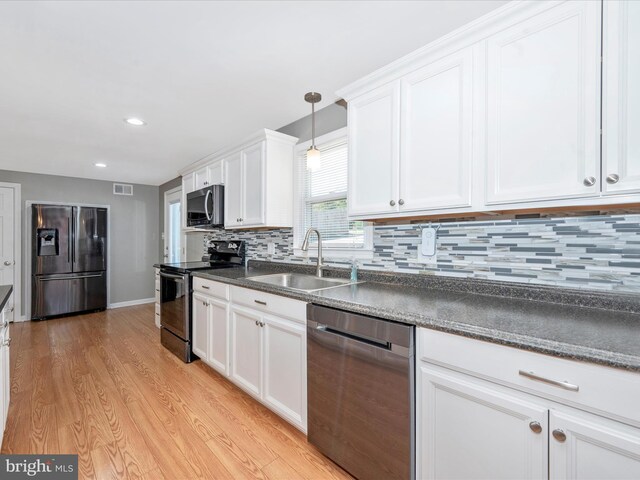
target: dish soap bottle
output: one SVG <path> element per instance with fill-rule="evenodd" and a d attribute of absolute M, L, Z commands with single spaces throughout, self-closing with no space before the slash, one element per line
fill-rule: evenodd
<path fill-rule="evenodd" d="M 351 268 L 350 281 L 353 282 L 357 282 L 358 278 L 358 266 L 356 258 L 352 258 Z"/>

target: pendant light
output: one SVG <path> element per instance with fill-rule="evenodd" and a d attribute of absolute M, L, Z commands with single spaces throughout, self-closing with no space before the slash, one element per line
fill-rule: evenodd
<path fill-rule="evenodd" d="M 306 102 L 311 103 L 312 109 L 311 119 L 312 123 L 312 143 L 307 151 L 306 158 L 306 162 L 308 170 L 314 171 L 320 168 L 320 152 L 315 145 L 315 103 L 321 102 L 321 93 L 309 92 L 305 94 L 304 98 Z"/>

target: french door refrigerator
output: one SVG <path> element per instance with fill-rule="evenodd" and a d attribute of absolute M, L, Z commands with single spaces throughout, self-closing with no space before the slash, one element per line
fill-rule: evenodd
<path fill-rule="evenodd" d="M 107 306 L 106 262 L 107 246 L 107 208 L 38 204 L 32 206 L 32 319 L 42 319 L 47 317 L 86 311 L 104 310 Z"/>

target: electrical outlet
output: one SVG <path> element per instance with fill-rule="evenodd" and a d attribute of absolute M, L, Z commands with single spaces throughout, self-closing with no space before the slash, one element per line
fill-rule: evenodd
<path fill-rule="evenodd" d="M 275 244 L 271 241 L 267 243 L 267 254 L 270 255 L 274 255 L 275 253 Z"/>
<path fill-rule="evenodd" d="M 418 248 L 418 257 L 417 259 L 419 263 L 433 264 L 437 263 L 437 229 L 429 227 L 430 228 L 423 228 L 421 235 L 421 243 Z"/>

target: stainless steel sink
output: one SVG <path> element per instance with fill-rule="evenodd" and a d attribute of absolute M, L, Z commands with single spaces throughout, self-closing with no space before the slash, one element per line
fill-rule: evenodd
<path fill-rule="evenodd" d="M 326 278 L 320 278 L 316 276 L 291 273 L 280 273 L 246 278 L 252 281 L 309 293 L 310 292 L 343 286 L 354 284 L 360 282 L 352 282 L 348 279 Z"/>

